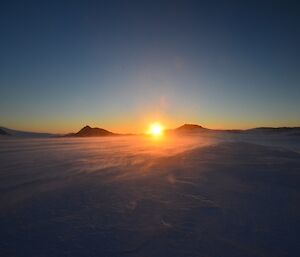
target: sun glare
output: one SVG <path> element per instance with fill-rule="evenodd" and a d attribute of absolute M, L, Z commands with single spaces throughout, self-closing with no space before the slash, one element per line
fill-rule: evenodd
<path fill-rule="evenodd" d="M 162 125 L 160 123 L 156 122 L 156 123 L 151 124 L 149 128 L 148 133 L 149 134 L 153 136 L 161 136 L 163 134 L 163 130 L 164 130 Z"/>

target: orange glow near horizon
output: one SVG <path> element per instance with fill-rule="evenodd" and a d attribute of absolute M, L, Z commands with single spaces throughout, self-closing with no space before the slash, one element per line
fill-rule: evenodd
<path fill-rule="evenodd" d="M 147 134 L 151 135 L 155 137 L 159 137 L 159 136 L 163 135 L 164 129 L 162 125 L 160 123 L 156 122 L 151 124 L 147 133 Z"/>

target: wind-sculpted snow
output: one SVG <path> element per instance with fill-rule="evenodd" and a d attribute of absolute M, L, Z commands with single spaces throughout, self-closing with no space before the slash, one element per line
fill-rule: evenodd
<path fill-rule="evenodd" d="M 173 137 L 156 140 L 146 137 L 81 138 L 33 139 L 8 139 L 0 141 L 0 256 L 146 256 L 204 256 L 208 257 L 261 256 L 296 256 L 299 251 L 299 232 L 300 168 L 299 139 L 273 137 L 269 139 L 224 135 L 216 137 Z"/>

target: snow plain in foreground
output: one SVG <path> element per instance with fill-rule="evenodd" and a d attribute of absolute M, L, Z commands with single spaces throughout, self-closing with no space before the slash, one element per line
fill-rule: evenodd
<path fill-rule="evenodd" d="M 168 137 L 161 140 L 155 140 L 146 137 L 84 138 L 20 139 L 0 140 L 0 256 L 114 256 L 201 256 L 205 257 L 264 256 L 295 256 L 299 253 L 300 209 L 300 137 L 253 137 L 223 135 L 204 137 L 198 136 L 185 137 Z"/>

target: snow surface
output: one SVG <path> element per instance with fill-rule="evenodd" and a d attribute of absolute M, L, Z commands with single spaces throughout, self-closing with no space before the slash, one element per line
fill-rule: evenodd
<path fill-rule="evenodd" d="M 175 256 L 231 257 L 264 256 L 295 256 L 299 253 L 300 209 L 300 137 L 237 135 L 225 134 L 214 136 L 169 137 L 159 140 L 141 136 L 93 138 L 10 139 L 0 139 L 0 256 L 76 256 Z"/>

